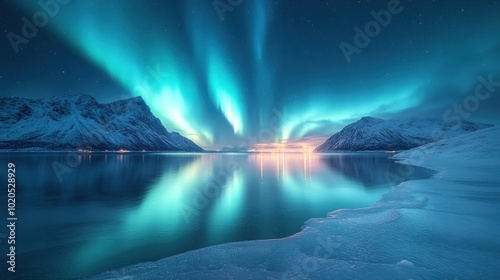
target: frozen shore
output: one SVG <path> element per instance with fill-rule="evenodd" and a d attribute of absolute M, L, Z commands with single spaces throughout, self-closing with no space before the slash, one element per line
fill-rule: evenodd
<path fill-rule="evenodd" d="M 330 213 L 328 218 L 308 220 L 302 231 L 292 236 L 280 239 L 231 243 L 196 250 L 153 262 L 138 264 L 100 274 L 88 279 L 500 279 L 498 265 L 500 261 L 500 174 L 500 128 L 494 127 L 429 144 L 394 156 L 403 163 L 430 168 L 439 171 L 432 179 L 403 182 L 371 207 L 349 210 L 340 210 Z M 402 164 L 401 172 L 411 172 L 411 167 Z M 388 178 L 397 180 L 398 174 L 389 174 Z"/>

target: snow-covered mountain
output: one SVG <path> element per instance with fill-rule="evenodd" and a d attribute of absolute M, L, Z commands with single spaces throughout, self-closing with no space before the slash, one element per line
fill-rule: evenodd
<path fill-rule="evenodd" d="M 427 144 L 413 149 L 396 154 L 393 158 L 397 159 L 406 164 L 421 166 L 425 166 L 437 170 L 442 170 L 444 166 L 458 164 L 465 166 L 485 165 L 489 165 L 494 169 L 499 166 L 500 156 L 500 127 L 496 126 L 472 133 L 469 133 L 448 139 L 441 140 L 436 142 Z M 491 172 L 496 174 L 494 176 L 500 180 L 500 177 L 497 172 Z M 459 176 L 471 175 L 469 170 L 469 174 L 454 174 Z"/>
<path fill-rule="evenodd" d="M 105 104 L 98 103 L 93 97 L 86 95 L 55 96 L 44 99 L 0 98 L 0 149 L 25 150 L 74 150 L 78 149 L 95 150 L 118 150 L 122 149 L 133 151 L 202 151 L 204 150 L 188 139 L 175 132 L 168 132 L 159 119 L 154 116 L 148 106 L 141 97 L 137 97 Z"/>
<path fill-rule="evenodd" d="M 361 119 L 345 127 L 339 132 L 330 137 L 326 142 L 315 149 L 316 152 L 340 151 L 383 151 L 406 150 L 439 140 L 454 137 L 469 132 L 491 127 L 491 125 L 483 124 L 478 124 L 466 121 L 448 121 L 426 118 L 421 119 L 415 118 L 410 119 L 386 120 L 370 117 L 364 117 Z"/>

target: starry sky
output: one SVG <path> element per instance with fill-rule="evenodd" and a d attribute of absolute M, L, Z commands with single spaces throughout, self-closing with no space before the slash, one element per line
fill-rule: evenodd
<path fill-rule="evenodd" d="M 141 95 L 169 131 L 177 131 L 207 149 L 247 144 L 251 146 L 280 144 L 290 148 L 316 145 L 346 125 L 364 116 L 388 118 L 419 117 L 454 118 L 500 125 L 500 1 L 430 0 L 393 0 L 328 1 L 282 0 L 105 0 L 43 0 L 44 8 L 36 1 L 0 0 L 1 61 L 0 70 L 0 97 L 15 96 L 33 98 L 72 94 L 90 94 L 102 103 Z"/>

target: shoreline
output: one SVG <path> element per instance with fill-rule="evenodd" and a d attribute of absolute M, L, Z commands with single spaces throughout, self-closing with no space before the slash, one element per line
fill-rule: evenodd
<path fill-rule="evenodd" d="M 491 279 L 497 277 L 494 265 L 500 258 L 500 242 L 494 238 L 500 234 L 500 226 L 495 223 L 499 215 L 488 210 L 500 210 L 499 206 L 486 198 L 494 194 L 493 199 L 500 200 L 500 191 L 493 188 L 500 182 L 495 166 L 500 166 L 500 158 L 493 157 L 499 152 L 499 147 L 489 145 L 483 149 L 493 151 L 493 156 L 485 162 L 484 151 L 480 151 L 457 161 L 452 157 L 446 157 L 446 149 L 453 150 L 465 135 L 447 145 L 446 140 L 416 148 L 425 150 L 428 146 L 439 145 L 440 155 L 430 154 L 420 165 L 408 158 L 416 149 L 400 153 L 394 157 L 399 163 L 420 166 L 438 171 L 432 178 L 404 182 L 395 187 L 372 206 L 364 208 L 337 210 L 329 213 L 327 218 L 314 218 L 306 221 L 301 231 L 291 236 L 277 239 L 228 243 L 200 249 L 165 258 L 155 262 L 141 263 L 102 273 L 85 279 L 107 279 L 113 276 L 132 276 L 144 279 L 155 277 L 171 277 L 185 279 L 203 278 L 214 279 L 237 277 L 241 279 L 269 278 L 274 279 L 330 279 L 373 279 L 375 275 L 385 275 L 386 279 L 439 279 L 446 278 L 471 279 L 479 276 Z"/>

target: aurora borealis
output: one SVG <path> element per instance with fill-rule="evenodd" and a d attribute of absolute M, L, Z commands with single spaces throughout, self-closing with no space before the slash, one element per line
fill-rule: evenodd
<path fill-rule="evenodd" d="M 364 116 L 385 117 L 442 116 L 445 111 L 472 94 L 479 83 L 478 77 L 492 77 L 492 81 L 500 81 L 500 3 L 496 1 L 422 1 L 400 0 L 403 12 L 393 16 L 391 23 L 348 63 L 339 47 L 342 42 L 352 43 L 356 26 L 361 27 L 374 19 L 370 12 L 385 9 L 389 1 L 268 1 L 264 0 L 220 1 L 230 6 L 221 19 L 213 1 L 192 0 L 152 1 L 115 0 L 99 1 L 70 0 L 65 4 L 48 0 L 40 1 L 58 3 L 59 9 L 27 44 L 21 43 L 17 54 L 8 38 L 8 33 L 22 34 L 23 17 L 33 20 L 33 14 L 42 9 L 38 1 L 3 0 L 0 15 L 4 36 L 1 40 L 0 96 L 16 96 L 32 98 L 68 94 L 91 94 L 101 101 L 110 101 L 141 95 L 169 131 L 177 131 L 208 149 L 238 145 L 265 129 L 273 117 L 273 111 L 286 109 L 287 117 L 281 120 L 271 142 L 292 143 L 306 139 L 329 136 L 347 124 Z M 470 120 L 500 124 L 497 109 L 500 105 L 500 87 L 469 116 Z"/>

